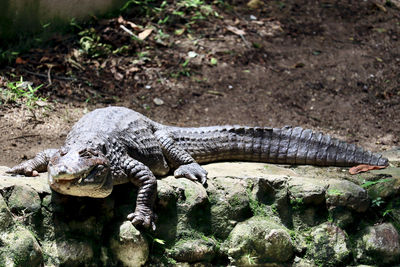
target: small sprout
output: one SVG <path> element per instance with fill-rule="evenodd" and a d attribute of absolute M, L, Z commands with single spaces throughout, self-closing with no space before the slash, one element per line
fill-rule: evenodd
<path fill-rule="evenodd" d="M 388 182 L 392 180 L 392 178 L 385 178 L 387 179 L 382 179 L 375 181 L 364 181 L 364 182 L 361 186 L 362 188 L 366 188 L 379 183 L 383 183 Z"/>
<path fill-rule="evenodd" d="M 190 59 L 186 59 L 184 63 L 182 63 L 182 67 L 185 67 L 183 68 L 187 67 L 188 63 L 189 65 Z"/>
<path fill-rule="evenodd" d="M 252 43 L 252 44 L 254 48 L 258 49 L 262 48 L 262 44 L 255 42 Z"/>
<path fill-rule="evenodd" d="M 183 29 L 178 29 L 174 31 L 175 35 L 181 36 L 179 35 L 181 35 L 185 32 L 185 28 L 181 28 Z"/>
<path fill-rule="evenodd" d="M 42 27 L 43 29 L 47 28 L 52 24 L 50 23 L 45 23 L 47 24 L 43 24 Z"/>
<path fill-rule="evenodd" d="M 379 207 L 386 201 L 382 200 L 382 198 L 380 197 L 378 197 L 374 199 L 373 198 L 371 206 L 374 207 Z"/>
<path fill-rule="evenodd" d="M 160 24 L 166 24 L 168 22 L 169 18 L 169 16 L 167 16 L 163 19 L 161 19 L 157 22 L 160 26 Z"/>
<path fill-rule="evenodd" d="M 152 239 L 155 240 L 153 241 L 162 245 L 166 244 L 165 243 L 165 241 L 161 239 L 156 238 Z"/>
<path fill-rule="evenodd" d="M 218 64 L 218 60 L 216 58 L 212 57 L 210 60 L 210 64 L 213 65 L 217 65 Z"/>

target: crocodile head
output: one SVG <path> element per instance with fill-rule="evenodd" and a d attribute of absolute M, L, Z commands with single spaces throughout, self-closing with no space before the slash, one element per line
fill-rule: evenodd
<path fill-rule="evenodd" d="M 51 188 L 57 192 L 68 195 L 93 197 L 98 198 L 102 198 L 108 196 L 112 190 L 112 180 L 109 161 L 100 150 L 91 148 L 62 147 L 50 160 L 48 165 L 49 183 Z"/>

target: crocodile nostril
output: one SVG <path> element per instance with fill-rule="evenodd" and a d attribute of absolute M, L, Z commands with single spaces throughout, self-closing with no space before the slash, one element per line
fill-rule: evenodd
<path fill-rule="evenodd" d="M 59 174 L 63 174 L 67 173 L 67 167 L 63 165 L 61 166 L 59 166 L 58 170 Z"/>

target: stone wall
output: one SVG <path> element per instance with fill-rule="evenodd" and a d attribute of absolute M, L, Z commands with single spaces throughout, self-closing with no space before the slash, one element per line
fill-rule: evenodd
<path fill-rule="evenodd" d="M 192 181 L 167 177 L 158 181 L 158 197 L 155 211 L 158 216 L 156 232 L 136 228 L 124 218 L 135 209 L 136 189 L 131 185 L 116 186 L 109 198 L 95 199 L 65 196 L 52 192 L 47 185 L 45 173 L 36 178 L 12 177 L 4 174 L 5 168 L 0 168 L 0 266 L 68 266 L 194 266 L 234 265 L 239 266 L 259 265 L 270 266 L 354 266 L 363 264 L 381 266 L 391 266 L 399 263 L 400 255 L 399 231 L 400 213 L 400 154 L 398 149 L 392 156 L 390 168 L 352 176 L 343 168 L 291 167 L 257 163 L 220 163 L 204 165 L 209 174 L 208 188 Z"/>

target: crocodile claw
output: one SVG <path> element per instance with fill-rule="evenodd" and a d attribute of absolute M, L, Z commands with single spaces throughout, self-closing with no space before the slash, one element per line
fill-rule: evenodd
<path fill-rule="evenodd" d="M 156 217 L 151 211 L 144 211 L 141 210 L 137 211 L 133 212 L 135 213 L 130 213 L 127 217 L 127 219 L 131 221 L 133 225 L 138 226 L 142 226 L 145 228 L 150 228 L 150 226 L 152 230 L 155 231 L 156 227 L 155 223 Z"/>
<path fill-rule="evenodd" d="M 38 171 L 33 168 L 28 164 L 27 165 L 25 161 L 24 163 L 22 163 L 13 167 L 6 171 L 6 173 L 13 174 L 19 174 L 27 176 L 38 176 Z"/>
<path fill-rule="evenodd" d="M 177 168 L 174 173 L 174 176 L 177 178 L 185 177 L 193 181 L 199 181 L 201 184 L 206 185 L 207 181 L 207 176 L 208 172 L 201 167 L 198 163 L 189 163 L 191 164 L 182 165 Z"/>

